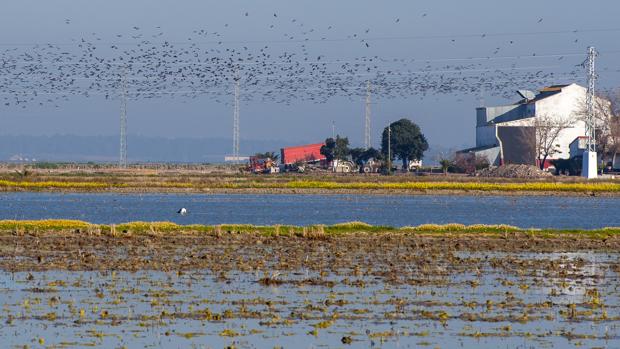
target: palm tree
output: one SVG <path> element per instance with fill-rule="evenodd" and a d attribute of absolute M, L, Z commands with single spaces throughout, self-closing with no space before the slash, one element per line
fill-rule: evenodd
<path fill-rule="evenodd" d="M 452 161 L 448 159 L 441 159 L 439 162 L 440 165 L 445 176 L 446 175 L 447 175 L 449 167 L 452 166 Z"/>
<path fill-rule="evenodd" d="M 263 153 L 256 153 L 255 156 L 260 159 L 264 159 L 268 158 L 274 161 L 277 161 L 279 158 L 279 154 L 278 154 L 275 152 L 267 152 Z"/>

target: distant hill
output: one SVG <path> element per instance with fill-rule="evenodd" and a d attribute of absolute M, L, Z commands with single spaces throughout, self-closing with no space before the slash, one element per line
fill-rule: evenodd
<path fill-rule="evenodd" d="M 65 135 L 41 136 L 25 136 L 3 135 L 0 138 L 0 161 L 5 161 L 23 159 L 35 159 L 39 161 L 114 162 L 118 160 L 119 146 L 119 136 L 87 136 Z M 230 155 L 232 146 L 232 140 L 223 138 L 219 139 L 177 138 L 150 137 L 132 135 L 128 137 L 128 162 L 200 162 L 219 163 L 223 161 L 225 155 Z M 278 151 L 281 147 L 315 142 L 320 140 L 301 141 L 295 143 L 273 140 L 241 140 L 241 155 L 249 155 L 257 152 Z"/>

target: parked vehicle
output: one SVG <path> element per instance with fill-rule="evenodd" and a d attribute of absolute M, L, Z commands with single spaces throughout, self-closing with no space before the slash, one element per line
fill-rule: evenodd
<path fill-rule="evenodd" d="M 260 158 L 256 156 L 251 156 L 249 159 L 249 164 L 247 170 L 253 173 L 276 173 L 281 172 L 275 161 L 270 158 Z"/>
<path fill-rule="evenodd" d="M 411 172 L 415 171 L 420 168 L 422 167 L 422 161 L 420 160 L 412 160 L 408 162 L 408 170 Z"/>
<path fill-rule="evenodd" d="M 352 161 L 348 160 L 339 160 L 337 159 L 332 162 L 332 170 L 337 173 L 348 173 L 355 172 L 358 168 Z"/>
<path fill-rule="evenodd" d="M 379 173 L 383 165 L 383 161 L 376 160 L 371 158 L 363 163 L 360 167 L 360 172 L 363 173 Z"/>

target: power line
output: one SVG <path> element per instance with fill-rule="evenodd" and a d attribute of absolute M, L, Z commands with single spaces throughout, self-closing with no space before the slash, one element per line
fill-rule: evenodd
<path fill-rule="evenodd" d="M 325 37 L 312 39 L 308 38 L 300 39 L 274 39 L 252 40 L 221 40 L 195 41 L 190 38 L 184 41 L 153 41 L 145 40 L 138 42 L 108 41 L 104 42 L 98 42 L 99 45 L 120 45 L 124 46 L 165 44 L 172 45 L 196 45 L 229 44 L 270 44 L 295 43 L 318 42 L 377 41 L 400 40 L 446 39 L 457 38 L 478 38 L 512 36 L 530 36 L 591 33 L 612 32 L 619 32 L 620 28 L 595 28 L 593 29 L 570 29 L 550 31 L 508 32 L 491 32 L 487 33 L 483 32 L 458 34 L 440 34 L 424 35 L 402 36 L 356 37 L 338 38 L 329 38 Z M 69 46 L 81 43 L 76 41 L 71 43 L 0 43 L 0 46 Z"/>
<path fill-rule="evenodd" d="M 421 63 L 428 62 L 465 61 L 484 60 L 482 61 L 495 60 L 555 58 L 577 56 L 586 56 L 585 54 L 576 52 L 567 52 L 565 53 L 537 54 L 526 54 L 506 56 L 481 56 L 459 57 L 433 58 L 409 58 L 377 59 L 383 63 L 403 63 L 407 62 L 412 63 L 417 62 Z M 343 60 L 336 60 L 328 61 L 315 60 L 311 61 L 270 62 L 261 61 L 259 62 L 220 62 L 216 63 L 210 62 L 175 62 L 157 63 L 161 66 L 225 66 L 232 68 L 237 66 L 254 65 L 328 65 L 348 64 L 369 65 L 377 64 L 377 61 Z M 154 64 L 147 62 L 142 63 L 138 62 L 107 62 L 93 63 L 71 62 L 50 62 L 19 61 L 7 63 L 11 65 L 40 65 L 71 66 L 150 66 Z M 620 53 L 620 50 L 602 51 L 603 54 L 614 53 Z"/>

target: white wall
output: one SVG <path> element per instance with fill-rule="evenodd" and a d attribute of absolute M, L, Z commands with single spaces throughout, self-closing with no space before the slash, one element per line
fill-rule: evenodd
<path fill-rule="evenodd" d="M 569 119 L 573 121 L 572 127 L 561 131 L 555 143 L 559 145 L 559 152 L 553 155 L 551 159 L 570 158 L 570 143 L 579 136 L 585 135 L 585 123 L 581 114 L 587 91 L 585 87 L 580 86 L 576 84 L 572 84 L 563 88 L 561 92 L 547 97 L 527 105 L 527 113 L 535 115 L 529 118 L 505 122 L 499 124 L 503 126 L 532 126 L 535 117 L 545 116 L 556 117 L 559 119 Z M 496 139 L 495 125 L 486 125 L 476 126 L 476 147 L 495 145 L 499 143 Z M 477 110 L 477 118 L 478 124 L 488 112 L 499 111 L 504 109 L 511 109 L 507 106 L 483 109 Z"/>
<path fill-rule="evenodd" d="M 569 119 L 574 122 L 572 127 L 564 130 L 560 133 L 555 143 L 560 145 L 559 152 L 552 156 L 553 160 L 561 158 L 566 159 L 570 157 L 570 144 L 576 137 L 585 135 L 585 122 L 581 120 L 582 116 L 580 115 L 582 104 L 585 100 L 587 89 L 574 83 L 562 89 L 561 93 L 548 97 L 536 102 L 536 116 L 543 116 L 547 115 L 551 117 L 556 117 L 563 120 Z"/>
<path fill-rule="evenodd" d="M 585 122 L 581 120 L 580 112 L 586 95 L 586 89 L 578 85 L 573 84 L 562 89 L 562 92 L 542 99 L 535 102 L 535 117 L 503 123 L 500 125 L 511 126 L 533 126 L 536 117 L 547 116 L 561 120 L 569 119 L 573 121 L 572 127 L 562 130 L 554 143 L 559 145 L 558 151 L 548 159 L 565 159 L 570 158 L 570 144 L 576 137 L 585 135 Z"/>
<path fill-rule="evenodd" d="M 585 88 L 575 84 L 572 84 L 562 89 L 562 92 L 537 101 L 535 111 L 536 116 L 540 116 L 547 115 L 565 119 L 569 118 L 577 121 L 579 118 L 580 109 L 582 104 L 585 100 L 586 92 L 587 92 Z"/>

